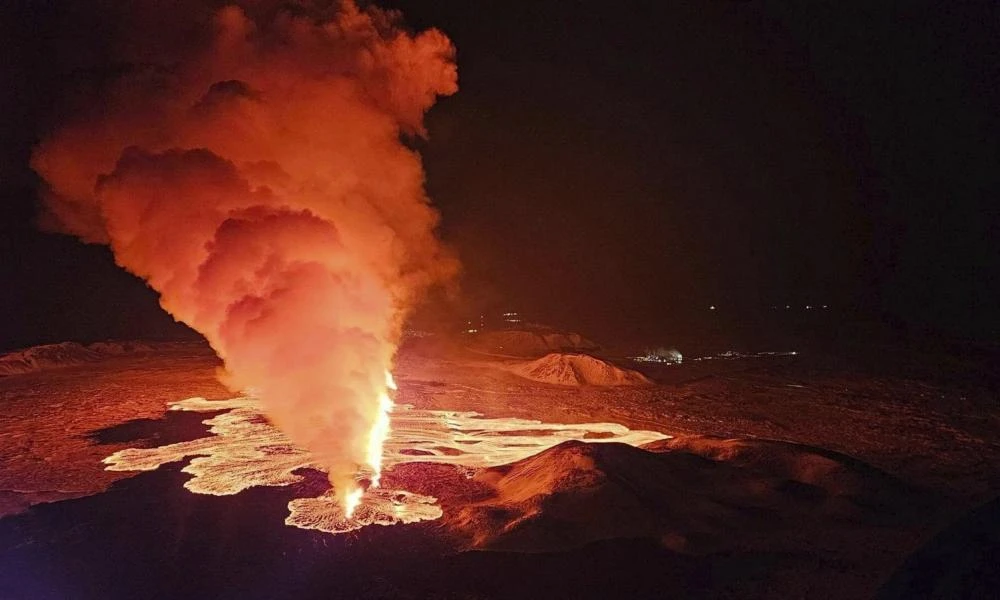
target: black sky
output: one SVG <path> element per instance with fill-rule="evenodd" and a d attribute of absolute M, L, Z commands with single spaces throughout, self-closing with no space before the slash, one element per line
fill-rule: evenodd
<path fill-rule="evenodd" d="M 912 328 L 994 339 L 999 330 L 1000 254 L 994 249 L 1000 188 L 998 97 L 1000 83 L 1000 11 L 993 2 L 890 3 L 886 2 L 470 2 L 466 0 L 394 0 L 415 28 L 437 26 L 452 38 L 459 50 L 460 93 L 435 107 L 427 120 L 432 139 L 418 144 L 425 157 L 429 191 L 443 214 L 443 235 L 458 248 L 465 265 L 464 296 L 468 310 L 515 308 L 544 321 L 571 326 L 606 337 L 617 331 L 663 331 L 701 315 L 710 303 L 747 316 L 777 304 L 827 304 Z M 35 180 L 27 166 L 27 154 L 83 65 L 100 63 L 119 3 L 15 0 L 0 10 L 6 30 L 0 98 L 1 309 L 0 348 L 73 338 L 166 336 L 177 332 L 141 283 L 118 271 L 107 251 L 33 229 Z"/>

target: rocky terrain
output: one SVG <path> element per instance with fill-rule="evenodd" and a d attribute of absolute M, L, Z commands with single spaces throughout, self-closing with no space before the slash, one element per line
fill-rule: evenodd
<path fill-rule="evenodd" d="M 571 386 L 636 386 L 651 385 L 653 381 L 636 371 L 622 368 L 604 360 L 584 354 L 551 353 L 541 358 L 525 363 L 516 363 L 508 367 L 512 372 L 535 382 Z"/>
<path fill-rule="evenodd" d="M 988 565 L 990 511 L 947 534 L 950 525 L 1000 493 L 1000 416 L 988 378 L 965 366 L 893 369 L 806 353 L 752 357 L 649 368 L 642 374 L 578 352 L 503 359 L 451 345 L 401 353 L 395 372 L 400 389 L 396 401 L 420 410 L 524 421 L 509 434 L 533 436 L 530 423 L 615 423 L 672 437 L 637 447 L 618 443 L 590 444 L 586 434 L 509 463 L 464 467 L 414 458 L 387 470 L 384 485 L 436 500 L 441 517 L 409 525 L 371 526 L 340 536 L 283 525 L 291 504 L 322 496 L 329 486 L 323 474 L 302 467 L 285 487 L 253 488 L 231 496 L 202 496 L 185 489 L 187 457 L 145 473 L 105 470 L 104 458 L 130 448 L 156 448 L 209 436 L 205 415 L 167 411 L 168 404 L 194 395 L 217 400 L 233 397 L 214 379 L 220 363 L 204 345 L 139 346 L 131 353 L 61 345 L 22 353 L 10 363 L 30 366 L 0 379 L 0 509 L 0 568 L 19 576 L 0 582 L 0 597 L 272 597 L 293 592 L 300 597 L 382 598 L 657 597 L 666 592 L 697 597 L 805 597 L 816 598 L 913 597 L 913 585 L 950 590 L 927 580 L 928 565 L 949 548 L 979 549 L 964 562 L 962 585 Z M 494 435 L 470 416 L 466 426 L 478 444 Z"/>

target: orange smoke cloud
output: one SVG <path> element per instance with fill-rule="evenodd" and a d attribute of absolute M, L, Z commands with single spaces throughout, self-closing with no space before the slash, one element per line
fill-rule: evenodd
<path fill-rule="evenodd" d="M 255 390 L 273 421 L 324 465 L 342 498 L 353 490 L 353 478 L 366 459 L 369 432 L 380 416 L 379 406 L 407 310 L 426 288 L 453 275 L 458 265 L 435 238 L 437 216 L 424 193 L 421 158 L 399 140 L 401 135 L 423 135 L 422 117 L 438 97 L 458 90 L 453 47 L 444 35 L 434 29 L 414 35 L 402 31 L 397 13 L 358 8 L 348 0 L 326 17 L 297 10 L 262 11 L 253 19 L 237 5 L 219 9 L 194 47 L 132 68 L 103 88 L 95 105 L 45 138 L 34 151 L 33 167 L 48 182 L 46 223 L 88 241 L 110 244 L 119 265 L 141 277 L 160 293 L 163 308 L 204 335 L 224 360 L 230 386 Z"/>

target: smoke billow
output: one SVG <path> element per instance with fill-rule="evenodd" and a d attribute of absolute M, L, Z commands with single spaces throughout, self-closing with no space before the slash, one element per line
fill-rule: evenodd
<path fill-rule="evenodd" d="M 403 135 L 423 135 L 422 117 L 438 97 L 458 90 L 452 43 L 436 29 L 414 34 L 402 30 L 398 13 L 359 7 L 347 0 L 330 10 L 298 6 L 260 11 L 260 2 L 221 7 L 201 23 L 196 10 L 183 34 L 191 43 L 152 47 L 103 84 L 92 105 L 71 116 L 36 148 L 32 165 L 47 183 L 45 223 L 90 242 L 110 244 L 119 265 L 146 280 L 160 295 L 163 308 L 204 335 L 224 361 L 230 387 L 255 390 L 272 420 L 327 468 L 339 496 L 351 492 L 356 471 L 366 463 L 366 449 L 407 310 L 425 288 L 452 276 L 458 264 L 434 237 L 437 217 L 424 192 L 421 158 L 400 141 Z M 170 33 L 147 31 L 152 45 Z M 148 27 L 166 26 L 146 18 Z"/>

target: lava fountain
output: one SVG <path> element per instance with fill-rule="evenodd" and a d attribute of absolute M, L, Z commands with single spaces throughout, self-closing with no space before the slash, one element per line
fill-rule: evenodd
<path fill-rule="evenodd" d="M 352 512 L 364 493 L 359 482 L 368 476 L 372 487 L 380 484 L 383 442 L 388 437 L 392 364 L 406 314 L 427 288 L 450 279 L 458 263 L 436 238 L 437 215 L 424 192 L 421 158 L 401 140 L 425 134 L 422 118 L 438 97 L 458 90 L 451 42 L 436 29 L 413 34 L 403 27 L 399 13 L 354 5 L 354 1 L 283 4 L 249 0 L 215 10 L 176 11 L 171 2 L 129 2 L 122 28 L 121 54 L 92 70 L 103 78 L 85 83 L 76 95 L 84 99 L 35 149 L 31 164 L 47 183 L 43 224 L 111 248 L 117 264 L 143 279 L 160 294 L 161 305 L 176 318 L 202 333 L 224 362 L 223 380 L 234 390 L 252 389 L 268 419 L 324 466 L 341 506 Z"/>
<path fill-rule="evenodd" d="M 398 390 L 390 371 L 385 372 L 387 391 L 381 392 L 379 396 L 379 411 L 370 434 L 368 450 L 368 465 L 372 470 L 371 487 L 378 487 L 380 482 L 383 456 L 383 446 L 390 433 L 390 416 L 393 406 L 388 390 Z"/>
<path fill-rule="evenodd" d="M 369 488 L 378 488 L 381 481 L 384 445 L 390 434 L 390 415 L 394 405 L 388 391 L 395 391 L 397 387 L 390 371 L 385 371 L 385 383 L 386 389 L 379 393 L 379 409 L 374 423 L 369 433 L 367 452 L 367 466 L 371 472 Z M 352 517 L 363 496 L 365 490 L 360 487 L 348 488 L 343 505 L 347 519 Z"/>

